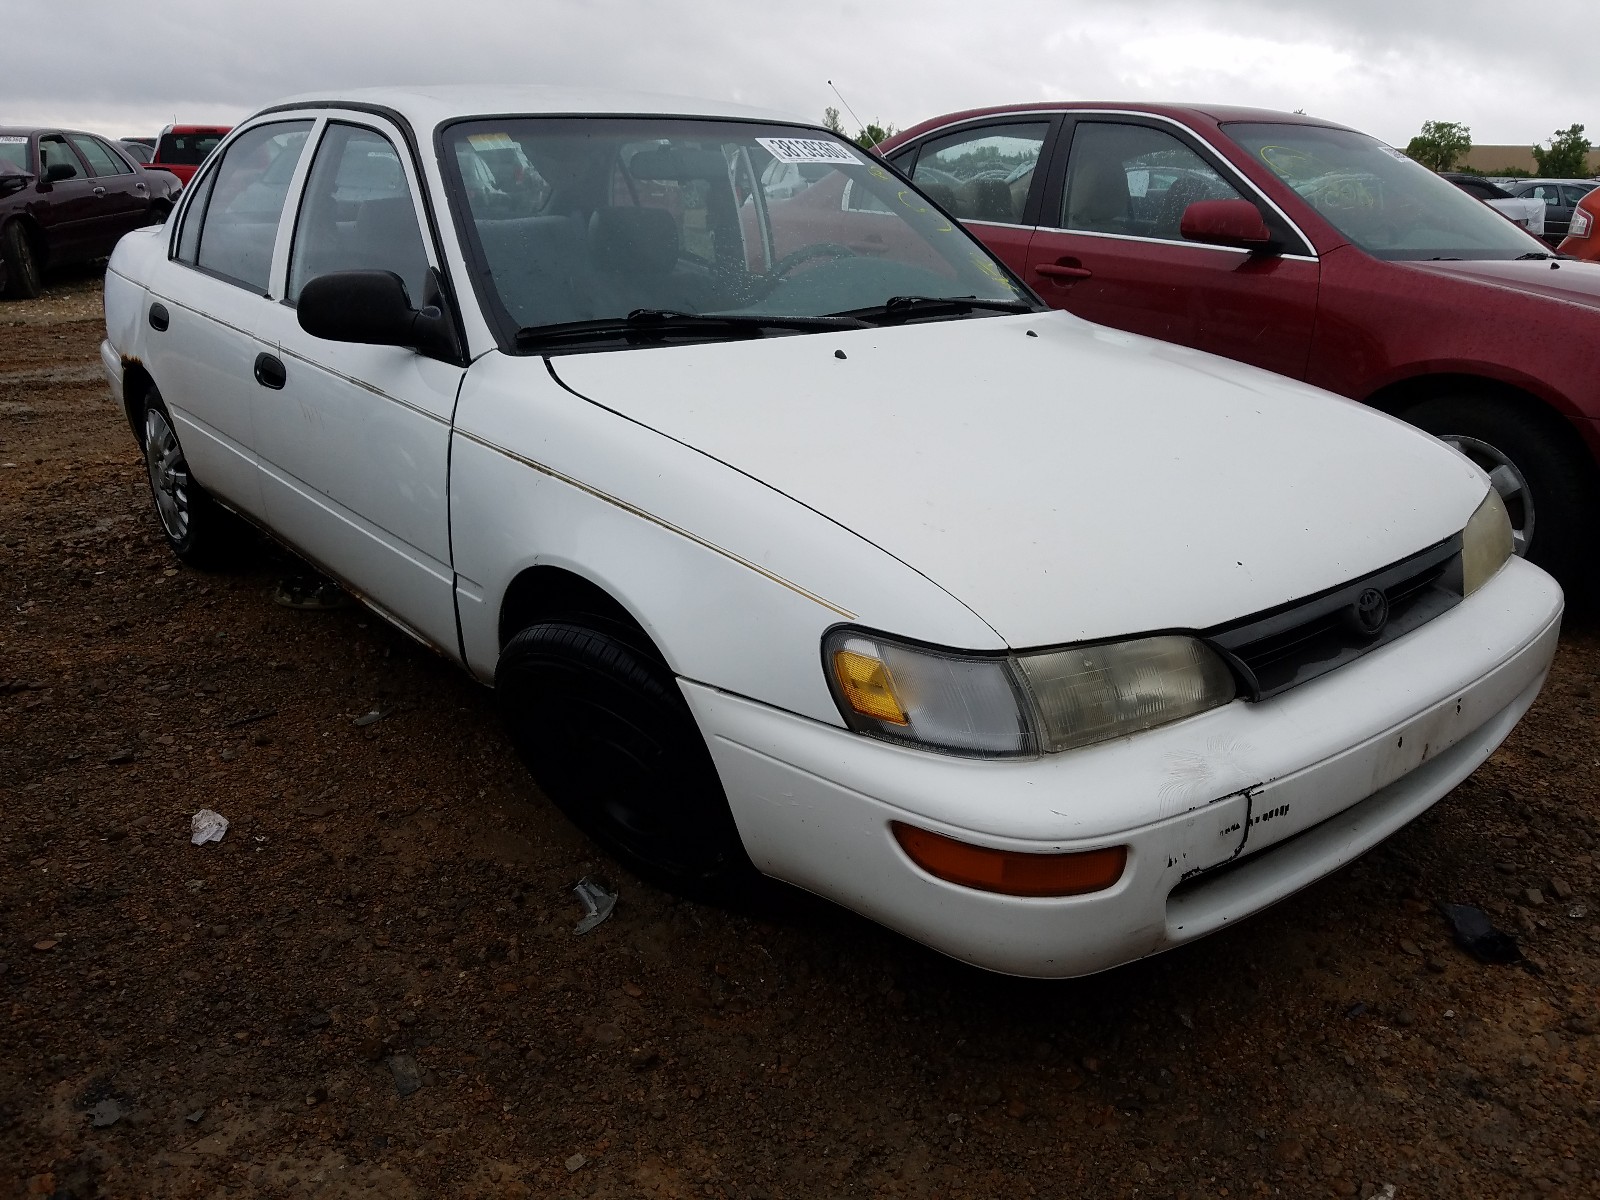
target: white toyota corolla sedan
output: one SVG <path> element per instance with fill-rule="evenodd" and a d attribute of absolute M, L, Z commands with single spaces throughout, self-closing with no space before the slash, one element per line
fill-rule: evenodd
<path fill-rule="evenodd" d="M 272 533 L 394 623 L 494 687 L 511 735 L 545 793 L 579 826 L 638 874 L 690 894 L 728 896 L 766 875 L 807 888 L 965 961 L 1024 976 L 1084 975 L 1186 942 L 1262 909 L 1349 861 L 1427 809 L 1489 755 L 1536 697 L 1555 649 L 1563 597 L 1546 574 L 1513 555 L 1506 513 L 1485 475 L 1455 451 L 1371 410 L 1263 372 L 1046 310 L 1006 269 L 892 169 L 820 128 L 716 103 L 572 90 L 482 88 L 321 94 L 272 106 L 239 125 L 199 172 L 167 226 L 124 238 L 106 276 L 104 368 L 144 453 L 162 530 L 181 560 L 216 561 L 238 542 L 241 517 Z"/>

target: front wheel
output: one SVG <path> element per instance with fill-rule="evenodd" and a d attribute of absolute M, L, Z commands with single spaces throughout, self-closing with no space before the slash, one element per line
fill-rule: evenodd
<path fill-rule="evenodd" d="M 14 298 L 27 299 L 37 297 L 42 289 L 42 277 L 38 256 L 31 237 L 21 221 L 13 221 L 0 232 L 0 259 L 4 268 L 4 294 Z"/>
<path fill-rule="evenodd" d="M 745 853 L 704 740 L 670 670 L 629 637 L 571 622 L 548 622 L 522 630 L 507 643 L 496 670 L 495 687 L 501 713 L 514 744 L 541 789 L 573 823 L 638 875 L 673 892 L 719 901 L 747 898 L 759 878 Z"/>
<path fill-rule="evenodd" d="M 193 478 L 170 416 L 156 393 L 147 400 L 144 419 L 144 457 L 157 515 L 168 546 L 181 561 L 190 565 L 208 567 L 223 565 L 235 557 L 245 532 L 240 521 L 220 505 Z"/>
<path fill-rule="evenodd" d="M 1401 413 L 1402 418 L 1453 446 L 1485 471 L 1504 502 L 1512 523 L 1515 552 L 1548 569 L 1569 587 L 1580 586 L 1590 565 L 1584 542 L 1595 507 L 1594 467 L 1552 428 L 1557 419 L 1482 395 L 1434 398 Z"/>

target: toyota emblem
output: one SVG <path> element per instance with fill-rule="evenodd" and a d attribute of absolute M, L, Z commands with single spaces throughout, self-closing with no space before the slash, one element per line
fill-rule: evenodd
<path fill-rule="evenodd" d="M 1351 607 L 1350 613 L 1357 630 L 1365 636 L 1374 637 L 1382 631 L 1388 622 L 1390 613 L 1388 600 L 1384 593 L 1376 588 L 1368 588 L 1361 593 Z"/>

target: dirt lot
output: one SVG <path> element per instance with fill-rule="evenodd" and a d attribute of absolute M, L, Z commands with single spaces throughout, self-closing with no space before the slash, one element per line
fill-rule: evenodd
<path fill-rule="evenodd" d="M 1491 762 L 1423 819 L 1355 866 L 1228 934 L 1102 977 L 1060 985 L 1012 981 L 969 970 L 820 902 L 763 921 L 673 900 L 609 866 L 543 802 L 501 740 L 486 692 L 357 607 L 305 613 L 271 602 L 287 561 L 263 548 L 241 574 L 208 576 L 176 567 L 159 539 L 131 435 L 98 376 L 99 283 L 80 277 L 31 302 L 0 304 L 0 1138 L 0 1194 L 74 1196 L 590 1196 L 594 1197 L 1589 1196 L 1600 1194 L 1600 891 L 1596 881 L 1600 632 L 1573 621 L 1541 703 Z M 1436 901 L 1476 902 L 1521 937 L 1533 968 L 1484 966 L 1452 947 Z M 580 938 L 571 884 L 591 873 L 621 890 L 614 918 Z M 221 844 L 191 846 L 188 819 L 207 806 L 233 822 Z"/>

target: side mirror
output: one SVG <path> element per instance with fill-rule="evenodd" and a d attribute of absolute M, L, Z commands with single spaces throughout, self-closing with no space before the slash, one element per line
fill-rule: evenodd
<path fill-rule="evenodd" d="M 1203 243 L 1236 247 L 1259 252 L 1274 251 L 1272 235 L 1259 209 L 1252 203 L 1243 199 L 1196 201 L 1187 206 L 1181 217 L 1180 232 L 1184 239 Z"/>
<path fill-rule="evenodd" d="M 459 356 L 452 325 L 443 309 L 443 299 L 432 271 L 429 275 L 427 302 L 422 309 L 413 309 L 404 283 L 397 273 L 383 270 L 353 270 L 327 273 L 305 283 L 297 301 L 297 316 L 300 327 L 312 336 L 333 341 L 408 347 L 435 358 L 453 359 Z"/>
<path fill-rule="evenodd" d="M 75 178 L 79 175 L 77 169 L 69 163 L 62 163 L 58 162 L 49 165 L 45 170 L 44 182 L 51 184 Z"/>

